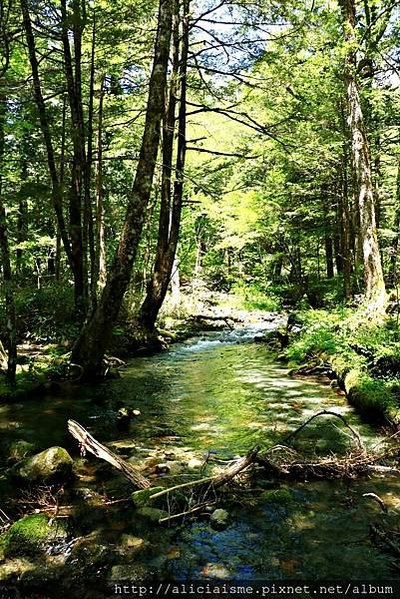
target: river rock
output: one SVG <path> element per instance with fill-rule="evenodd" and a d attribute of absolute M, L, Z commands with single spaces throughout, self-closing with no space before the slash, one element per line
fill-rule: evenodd
<path fill-rule="evenodd" d="M 67 536 L 66 527 L 60 526 L 59 522 L 51 523 L 47 516 L 43 514 L 32 514 L 24 517 L 14 523 L 2 537 L 2 544 L 5 557 L 13 556 L 34 555 L 43 551 L 52 543 Z"/>
<path fill-rule="evenodd" d="M 156 475 L 157 474 L 166 474 L 170 473 L 171 469 L 169 465 L 166 463 L 160 463 L 155 466 Z"/>
<path fill-rule="evenodd" d="M 16 557 L 18 558 L 9 559 L 5 562 L 0 565 L 0 579 L 1 583 L 12 583 L 20 579 L 21 575 L 29 571 L 34 571 L 37 566 L 36 562 L 30 560 L 26 558 Z"/>
<path fill-rule="evenodd" d="M 114 555 L 112 551 L 110 551 L 110 547 L 101 543 L 101 530 L 94 531 L 88 535 L 77 540 L 68 559 L 68 564 L 73 565 L 82 573 L 85 569 L 95 567 L 106 565 L 110 565 L 114 559 Z"/>
<path fill-rule="evenodd" d="M 293 502 L 294 499 L 291 490 L 284 488 L 274 489 L 264 491 L 261 495 L 263 501 L 273 502 L 282 505 L 287 505 Z"/>
<path fill-rule="evenodd" d="M 143 507 L 139 509 L 138 509 L 136 513 L 140 516 L 144 517 L 152 522 L 156 522 L 158 523 L 160 519 L 168 516 L 168 513 L 162 510 L 156 508 L 150 507 Z"/>
<path fill-rule="evenodd" d="M 131 557 L 146 549 L 148 547 L 148 543 L 142 538 L 129 534 L 123 534 L 121 537 L 120 542 L 117 549 L 119 554 L 127 557 Z"/>
<path fill-rule="evenodd" d="M 137 585 L 138 584 L 143 583 L 149 580 L 151 574 L 143 564 L 137 564 L 128 563 L 124 564 L 119 564 L 112 567 L 109 577 L 111 582 L 117 582 L 128 581 Z"/>
<path fill-rule="evenodd" d="M 216 509 L 211 515 L 210 519 L 211 525 L 215 530 L 223 530 L 227 528 L 229 524 L 230 515 L 226 510 L 222 509 Z"/>
<path fill-rule="evenodd" d="M 70 478 L 72 474 L 73 461 L 71 457 L 65 449 L 61 447 L 52 447 L 44 451 L 31 457 L 27 458 L 15 466 L 12 472 L 12 476 L 17 478 L 26 483 L 38 483 L 36 482 L 47 483 L 56 480 L 65 480 Z"/>

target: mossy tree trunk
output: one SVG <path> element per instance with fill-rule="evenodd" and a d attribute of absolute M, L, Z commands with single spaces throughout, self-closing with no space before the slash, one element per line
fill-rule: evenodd
<path fill-rule="evenodd" d="M 376 223 L 374 189 L 372 178 L 369 145 L 366 133 L 357 79 L 357 60 L 356 56 L 357 42 L 355 27 L 355 5 L 354 0 L 340 0 L 343 17 L 345 41 L 349 49 L 347 53 L 345 65 L 345 80 L 347 96 L 347 108 L 348 124 L 350 132 L 353 164 L 354 172 L 358 190 L 359 228 L 360 241 L 362 245 L 364 272 L 366 291 L 366 298 L 370 305 L 371 311 L 383 313 L 385 309 L 386 293 L 378 241 Z"/>

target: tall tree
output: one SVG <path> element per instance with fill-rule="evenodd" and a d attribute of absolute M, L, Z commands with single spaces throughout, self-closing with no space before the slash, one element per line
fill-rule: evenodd
<path fill-rule="evenodd" d="M 7 378 L 10 384 L 15 385 L 17 354 L 16 314 L 14 296 L 14 283 L 11 263 L 6 211 L 3 192 L 5 164 L 6 123 L 7 115 L 6 78 L 11 58 L 11 42 L 13 38 L 10 25 L 10 17 L 13 6 L 11 0 L 0 7 L 0 139 L 0 251 L 7 324 Z"/>
<path fill-rule="evenodd" d="M 82 367 L 86 377 L 100 374 L 103 357 L 122 304 L 123 297 L 128 287 L 140 240 L 147 205 L 150 197 L 160 138 L 161 121 L 163 117 L 165 103 L 168 63 L 169 57 L 174 4 L 173 0 L 159 0 L 158 23 L 155 45 L 153 68 L 150 76 L 145 125 L 135 177 L 126 212 L 122 233 L 114 259 L 108 273 L 107 281 L 97 306 L 91 317 L 83 328 L 73 348 L 71 360 Z"/>
<path fill-rule="evenodd" d="M 180 1 L 176 0 L 175 5 L 173 67 L 171 78 L 169 100 L 164 119 L 162 152 L 163 160 L 163 165 L 160 214 L 157 246 L 154 270 L 148 285 L 146 296 L 139 313 L 139 322 L 144 331 L 151 334 L 154 329 L 156 320 L 165 298 L 171 277 L 178 243 L 183 199 L 184 181 L 184 172 L 186 153 L 186 130 L 187 64 L 189 45 L 189 12 L 190 4 L 189 0 L 182 2 L 182 17 L 180 11 Z M 176 122 L 178 123 L 175 173 L 172 165 Z M 179 113 L 176 119 L 176 102 L 179 93 Z M 182 34 L 179 30 L 180 20 L 182 24 Z"/>
<path fill-rule="evenodd" d="M 366 288 L 366 297 L 371 307 L 378 312 L 384 311 L 386 294 L 377 234 L 375 210 L 374 187 L 372 177 L 369 145 L 366 133 L 357 77 L 357 57 L 356 12 L 354 0 L 339 0 L 343 15 L 344 35 L 347 46 L 347 52 L 345 64 L 345 81 L 347 96 L 348 126 L 350 131 L 353 165 L 358 188 L 358 204 L 360 223 L 360 235 L 363 251 L 364 273 Z"/>

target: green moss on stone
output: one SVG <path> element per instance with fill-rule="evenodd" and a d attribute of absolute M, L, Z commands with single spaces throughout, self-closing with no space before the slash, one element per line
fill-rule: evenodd
<path fill-rule="evenodd" d="M 35 514 L 27 516 L 15 522 L 3 536 L 3 545 L 5 557 L 12 556 L 31 555 L 40 552 L 46 543 L 60 536 L 60 529 L 55 525 L 50 525 L 49 520 L 44 514 Z"/>
<path fill-rule="evenodd" d="M 139 508 L 148 505 L 150 501 L 151 496 L 165 489 L 162 487 L 151 487 L 153 488 L 142 489 L 135 492 L 131 495 L 132 500 L 135 506 Z"/>
<path fill-rule="evenodd" d="M 293 502 L 293 495 L 291 491 L 287 489 L 281 488 L 283 489 L 276 489 L 272 490 L 264 491 L 261 496 L 262 500 L 270 502 L 278 503 L 282 505 L 287 505 Z"/>

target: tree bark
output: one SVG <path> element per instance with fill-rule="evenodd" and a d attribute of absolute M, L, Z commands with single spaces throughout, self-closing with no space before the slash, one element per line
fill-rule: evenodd
<path fill-rule="evenodd" d="M 111 267 L 109 271 L 107 281 L 96 309 L 84 327 L 72 350 L 71 361 L 82 366 L 85 376 L 92 377 L 101 374 L 102 361 L 126 291 L 130 281 L 132 268 L 135 261 L 139 244 L 147 205 L 150 197 L 160 138 L 160 127 L 164 109 L 166 84 L 172 25 L 173 0 L 160 0 L 157 33 L 155 45 L 155 56 L 150 80 L 145 125 L 136 173 L 128 204 L 120 241 Z"/>
<path fill-rule="evenodd" d="M 397 263 L 397 256 L 399 243 L 400 225 L 400 158 L 398 162 L 396 185 L 395 211 L 394 224 L 394 230 L 396 234 L 393 240 L 392 245 L 390 252 L 390 259 L 388 277 L 388 282 L 389 286 L 393 287 L 398 284 Z"/>
<path fill-rule="evenodd" d="M 94 292 L 92 284 L 92 304 L 94 309 L 97 305 L 97 299 L 98 291 L 104 288 L 106 281 L 107 269 L 106 262 L 105 239 L 104 206 L 103 171 L 103 117 L 105 86 L 105 76 L 101 79 L 98 115 L 97 144 L 97 161 L 96 184 L 96 233 L 95 256 L 95 270 L 93 276 L 96 287 L 96 301 L 93 296 Z"/>
<path fill-rule="evenodd" d="M 360 233 L 363 251 L 364 274 L 366 290 L 366 297 L 372 310 L 383 313 L 385 309 L 386 294 L 377 235 L 375 215 L 374 191 L 371 173 L 369 144 L 366 134 L 356 75 L 356 56 L 355 9 L 354 0 L 340 0 L 344 20 L 345 40 L 350 49 L 347 54 L 345 68 L 345 81 L 347 93 L 348 115 L 348 121 L 352 142 L 352 154 L 354 170 L 358 188 L 358 202 L 360 221 Z"/>
<path fill-rule="evenodd" d="M 35 100 L 39 116 L 40 125 L 46 148 L 48 166 L 52 185 L 52 199 L 55 212 L 60 233 L 71 269 L 73 270 L 74 266 L 73 254 L 63 213 L 63 195 L 57 171 L 54 151 L 48 118 L 42 91 L 36 47 L 28 5 L 28 0 L 20 0 L 23 21 L 32 73 Z"/>
<path fill-rule="evenodd" d="M 156 320 L 165 298 L 171 278 L 178 243 L 183 197 L 183 180 L 186 152 L 186 100 L 187 86 L 186 82 L 189 35 L 188 22 L 189 0 L 185 0 L 182 4 L 183 9 L 182 22 L 182 42 L 181 55 L 179 56 L 180 38 L 179 31 L 180 1 L 175 0 L 173 70 L 171 78 L 169 103 L 164 123 L 163 156 L 163 169 L 161 203 L 157 250 L 154 271 L 148 286 L 146 297 L 141 307 L 139 315 L 139 322 L 144 331 L 150 334 L 154 331 Z M 172 194 L 172 168 L 175 122 L 176 96 L 180 88 L 180 100 L 178 120 L 178 135 L 175 180 Z M 178 78 L 181 85 L 177 86 Z"/>
<path fill-rule="evenodd" d="M 7 325 L 7 379 L 11 386 L 15 384 L 17 357 L 16 313 L 15 309 L 13 283 L 8 237 L 6 212 L 3 199 L 3 176 L 5 145 L 6 104 L 6 98 L 0 94 L 0 243 L 1 263 L 3 275 L 3 279 Z"/>
<path fill-rule="evenodd" d="M 73 0 L 72 9 L 72 34 L 74 45 L 74 55 L 71 54 L 69 20 L 66 0 L 61 0 L 61 36 L 63 45 L 64 67 L 72 126 L 72 132 L 73 152 L 71 174 L 71 183 L 69 191 L 69 222 L 73 267 L 76 311 L 81 320 L 87 309 L 88 292 L 87 283 L 87 225 L 87 218 L 84 202 L 84 177 L 86 166 L 85 137 L 83 115 L 81 73 L 82 47 L 82 33 L 83 27 L 80 6 L 80 0 Z"/>

